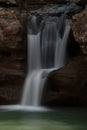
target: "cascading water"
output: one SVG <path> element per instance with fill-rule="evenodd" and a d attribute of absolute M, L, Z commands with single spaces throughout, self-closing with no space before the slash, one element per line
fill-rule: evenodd
<path fill-rule="evenodd" d="M 25 83 L 24 88 L 24 90 L 21 104 L 23 105 L 34 106 L 38 106 L 40 105 L 42 93 L 45 81 L 49 72 L 55 69 L 57 69 L 61 67 L 66 63 L 67 57 L 66 52 L 66 48 L 70 30 L 70 26 L 71 20 L 66 18 L 66 14 L 65 13 L 61 13 L 58 17 L 57 12 L 62 12 L 66 11 L 67 12 L 66 6 L 64 6 L 64 8 L 62 7 L 56 10 L 54 9 L 50 10 L 48 14 L 40 16 L 36 14 L 30 14 L 29 17 L 28 36 L 28 72 Z M 73 9 L 71 8 L 67 7 L 69 8 L 67 9 Z"/>

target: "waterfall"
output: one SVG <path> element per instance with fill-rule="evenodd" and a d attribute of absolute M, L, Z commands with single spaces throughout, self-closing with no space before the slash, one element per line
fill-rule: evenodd
<path fill-rule="evenodd" d="M 68 38 L 69 36 L 71 20 L 67 18 L 65 13 L 61 13 L 61 15 L 53 14 L 52 15 L 52 10 L 55 10 L 54 9 L 50 10 L 48 14 L 44 15 L 45 14 L 41 15 L 35 14 L 34 13 L 29 15 L 28 34 L 27 33 L 28 41 L 28 73 L 25 82 L 21 105 L 34 106 L 39 106 L 41 102 L 41 98 L 43 90 L 44 85 L 48 74 L 53 70 L 61 68 L 66 63 L 67 59 L 67 54 L 66 50 Z M 61 11 L 62 10 L 67 12 L 66 6 L 63 7 L 65 8 L 61 8 L 57 11 Z M 67 8 L 72 10 L 72 6 L 71 6 Z M 54 14 L 56 11 L 53 11 Z"/>

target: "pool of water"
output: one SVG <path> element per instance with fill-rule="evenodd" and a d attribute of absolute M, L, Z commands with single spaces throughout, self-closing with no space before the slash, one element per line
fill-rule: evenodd
<path fill-rule="evenodd" d="M 87 109 L 83 108 L 60 108 L 56 110 L 40 111 L 28 111 L 21 109 L 23 110 L 16 109 L 18 110 L 9 110 L 8 112 L 8 109 L 0 109 L 0 130 L 87 130 Z"/>

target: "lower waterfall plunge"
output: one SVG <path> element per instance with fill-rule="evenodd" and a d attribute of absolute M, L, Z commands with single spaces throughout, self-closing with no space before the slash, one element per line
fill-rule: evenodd
<path fill-rule="evenodd" d="M 67 54 L 66 50 L 68 38 L 69 37 L 71 20 L 67 18 L 66 19 L 66 14 L 62 12 L 60 16 L 52 14 L 52 10 L 51 13 L 49 13 L 45 15 L 31 14 L 29 16 L 28 37 L 28 73 L 25 82 L 23 94 L 22 99 L 21 105 L 34 106 L 39 106 L 41 102 L 41 98 L 43 90 L 44 85 L 48 74 L 53 70 L 61 68 L 66 63 L 67 59 Z M 64 11 L 68 9 L 60 8 L 59 8 L 61 12 L 61 9 Z M 67 8 L 69 9 L 71 8 Z"/>

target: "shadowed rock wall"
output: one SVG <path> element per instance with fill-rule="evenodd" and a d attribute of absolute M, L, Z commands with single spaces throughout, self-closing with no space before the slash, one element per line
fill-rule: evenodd
<path fill-rule="evenodd" d="M 21 22 L 21 16 L 19 11 L 17 8 L 13 7 L 7 8 L 9 7 L 0 7 L 0 104 L 6 104 L 11 103 L 13 104 L 19 102 L 21 94 L 22 88 L 23 88 L 23 84 L 26 72 L 26 45 L 25 34 L 23 26 Z"/>
<path fill-rule="evenodd" d="M 79 46 L 81 50 L 83 52 L 78 55 L 80 56 L 77 56 L 69 61 L 69 63 L 59 70 L 54 71 L 49 74 L 48 76 L 46 92 L 44 104 L 52 107 L 59 106 L 78 106 L 87 107 L 87 5 L 84 10 L 80 13 L 77 14 L 72 17 L 72 28 L 75 40 L 79 45 Z"/>
<path fill-rule="evenodd" d="M 22 8 L 24 11 L 25 7 L 27 10 L 39 8 L 42 6 L 40 5 L 58 3 L 62 2 L 63 3 L 67 1 L 68 0 L 31 0 L 15 0 L 0 0 L 0 104 L 11 104 L 18 103 L 20 100 L 23 88 L 23 85 L 26 73 L 26 52 L 27 48 L 26 39 L 26 27 L 25 29 L 26 24 L 23 22 L 27 19 L 25 19 L 25 14 L 27 13 L 22 13 Z M 77 14 L 73 16 L 72 20 L 72 28 L 75 40 L 73 46 L 77 41 L 79 46 L 83 53 L 84 54 L 78 54 L 82 56 L 77 56 L 75 48 L 71 49 L 71 53 L 75 52 L 76 56 L 75 59 L 71 60 L 65 67 L 51 73 L 48 77 L 47 85 L 48 84 L 49 84 L 47 88 L 44 104 L 52 106 L 59 105 L 79 105 L 86 106 L 87 104 L 87 98 L 86 94 L 87 90 L 87 68 L 86 70 L 87 63 L 86 58 L 87 60 L 87 31 L 86 26 L 87 20 L 86 15 L 87 17 L 87 8 L 81 13 Z M 78 3 L 78 0 L 77 0 L 78 4 L 83 6 L 84 8 L 87 1 L 85 0 L 80 0 Z"/>
<path fill-rule="evenodd" d="M 47 93 L 45 97 L 45 105 L 52 106 L 52 107 L 59 106 L 87 106 L 87 60 L 86 62 L 83 56 L 78 56 L 80 57 L 76 57 L 69 62 L 69 63 L 59 70 L 54 71 L 49 74 L 48 79 L 48 91 L 46 91 Z"/>

